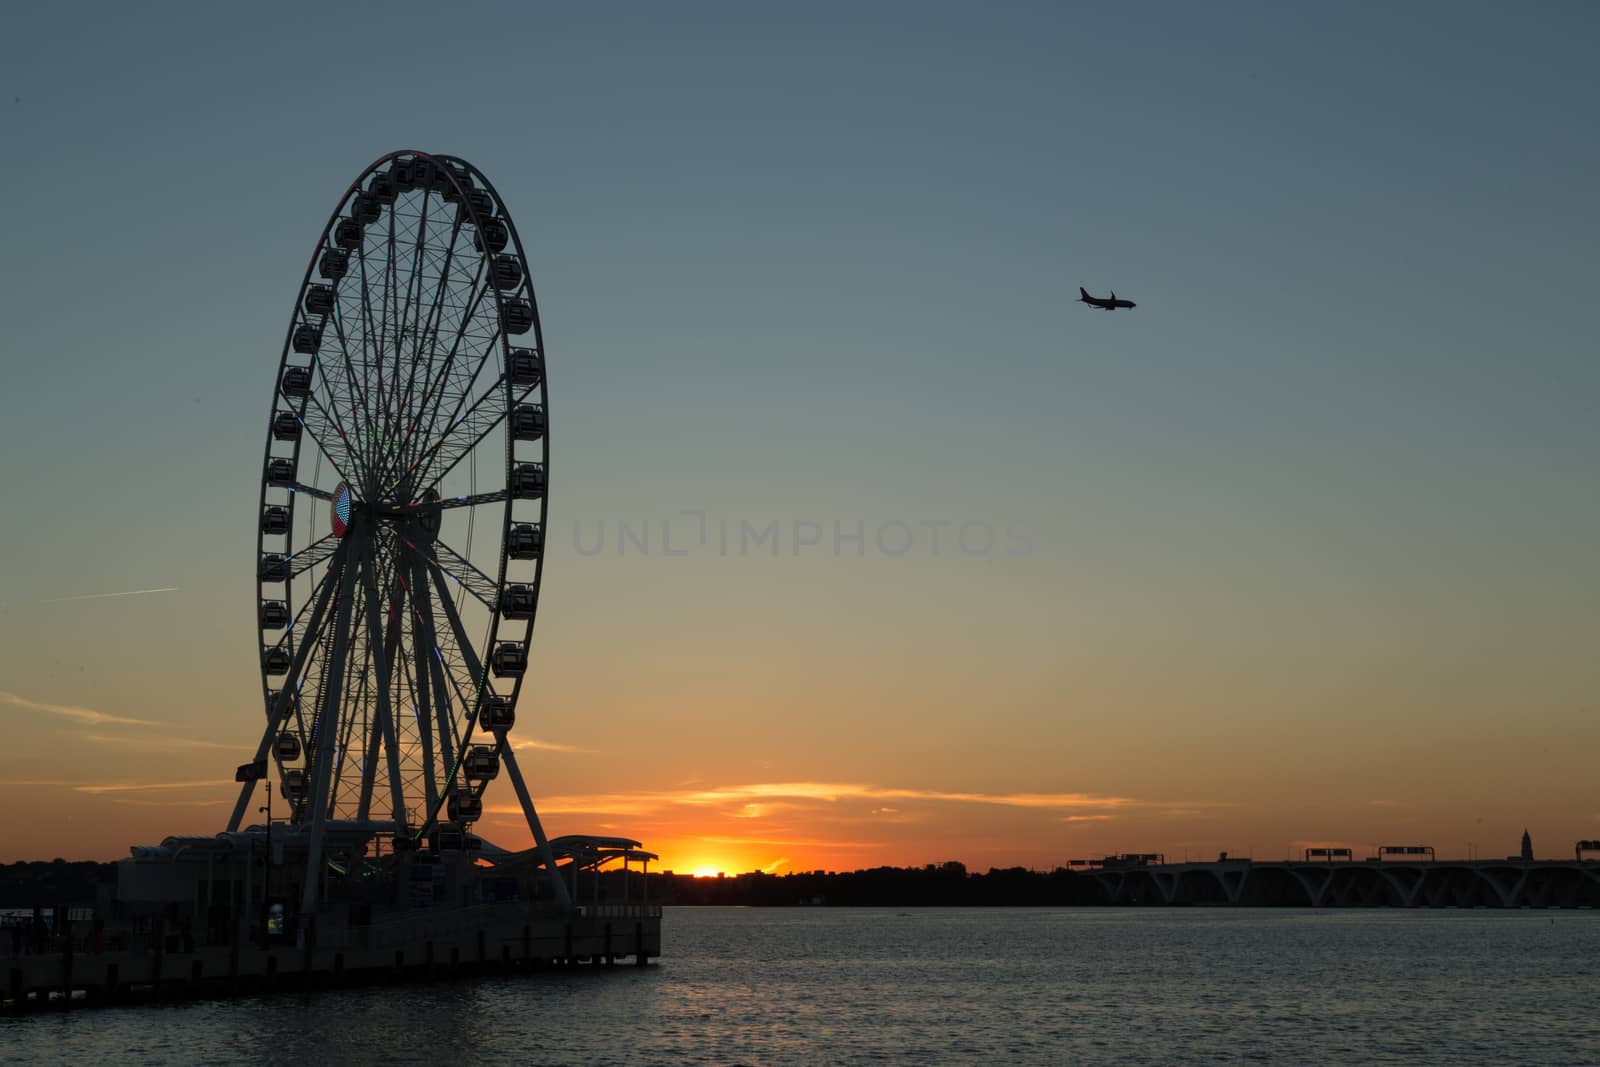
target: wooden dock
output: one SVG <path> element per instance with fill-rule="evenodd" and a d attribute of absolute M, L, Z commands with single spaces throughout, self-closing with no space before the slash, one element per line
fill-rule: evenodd
<path fill-rule="evenodd" d="M 515 903 L 483 906 L 371 925 L 319 930 L 313 923 L 291 941 L 263 944 L 257 932 L 240 929 L 228 944 L 193 945 L 184 935 L 155 930 L 141 936 L 112 934 L 79 922 L 63 935 L 0 942 L 0 971 L 5 977 L 0 1007 L 8 1011 L 247 994 L 262 990 L 372 984 L 586 965 L 613 966 L 624 960 L 641 967 L 661 953 L 661 910 L 659 905 L 585 905 L 569 918 L 533 915 Z"/>

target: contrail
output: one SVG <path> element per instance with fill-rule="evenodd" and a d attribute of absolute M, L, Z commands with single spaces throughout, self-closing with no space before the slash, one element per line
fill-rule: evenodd
<path fill-rule="evenodd" d="M 181 587 L 163 587 L 148 589 L 107 593 L 87 594 L 48 599 L 40 603 L 46 604 L 63 602 L 125 597 L 179 591 Z"/>

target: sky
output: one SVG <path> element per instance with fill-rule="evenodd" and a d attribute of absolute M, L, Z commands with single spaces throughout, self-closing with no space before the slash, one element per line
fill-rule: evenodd
<path fill-rule="evenodd" d="M 678 870 L 805 870 L 941 862 L 1041 868 L 1114 851 L 1282 856 L 1311 844 L 1433 844 L 1442 855 L 1514 853 L 1525 826 L 1542 856 L 1598 836 L 1600 427 L 1593 319 L 1600 163 L 1600 8 L 1587 4 L 1089 4 L 881 4 L 390 4 L 381 16 L 319 5 L 27 5 L 9 10 L 0 44 L 0 324 L 0 738 L 0 860 L 123 857 L 129 844 L 221 829 L 261 725 L 253 614 L 257 473 L 284 329 L 317 234 L 352 179 L 376 157 L 404 147 L 465 156 L 492 178 L 526 242 L 547 342 L 551 439 L 550 531 L 539 626 L 513 738 L 549 831 L 628 834 Z M 529 839 L 504 780 L 490 790 L 484 835 L 513 848 Z M 1139 303 L 1111 315 L 1074 304 L 1079 286 Z"/>

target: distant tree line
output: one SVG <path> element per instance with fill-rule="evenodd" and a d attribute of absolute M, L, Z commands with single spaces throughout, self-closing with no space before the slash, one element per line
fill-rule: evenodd
<path fill-rule="evenodd" d="M 116 881 L 115 864 L 92 861 L 68 861 L 56 859 L 51 861 L 28 861 L 0 865 L 0 908 L 17 909 L 21 908 L 92 905 L 96 902 L 99 884 Z"/>
<path fill-rule="evenodd" d="M 958 861 L 915 867 L 879 867 L 849 872 L 793 872 L 780 875 L 757 872 L 712 878 L 659 872 L 649 875 L 649 899 L 669 905 L 739 906 L 1017 906 L 1091 904 L 1100 902 L 1099 888 L 1091 878 L 1063 869 L 1041 872 L 1018 867 L 993 869 L 974 874 Z M 100 884 L 116 882 L 115 865 L 90 861 L 70 862 L 59 860 L 0 864 L 0 908 L 10 909 L 94 904 Z M 625 892 L 621 871 L 602 875 L 601 894 L 605 900 L 623 900 Z M 639 892 L 636 871 L 626 895 L 637 901 Z"/>
<path fill-rule="evenodd" d="M 917 868 L 880 867 L 850 872 L 793 872 L 780 875 L 759 872 L 711 878 L 672 873 L 650 874 L 650 900 L 670 905 L 749 906 L 1021 906 L 1091 904 L 1100 900 L 1095 881 L 1062 868 L 1042 873 L 1019 867 L 990 869 L 985 873 L 970 873 L 962 863 L 951 861 Z M 620 896 L 620 882 L 605 888 Z"/>

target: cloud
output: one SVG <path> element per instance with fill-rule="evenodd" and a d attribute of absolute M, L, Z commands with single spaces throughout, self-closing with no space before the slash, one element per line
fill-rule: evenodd
<path fill-rule="evenodd" d="M 512 747 L 516 750 L 536 750 L 566 753 L 592 753 L 594 750 L 577 746 L 545 741 L 531 738 L 526 738 L 513 743 Z"/>
<path fill-rule="evenodd" d="M 240 746 L 187 737 L 116 736 L 112 735 L 82 734 L 82 738 L 90 742 L 114 745 L 142 750 L 160 750 L 170 748 L 234 749 Z"/>
<path fill-rule="evenodd" d="M 0 704 L 8 704 L 15 707 L 56 715 L 96 724 L 108 724 L 150 726 L 158 724 L 149 721 L 114 715 L 76 706 L 52 704 L 30 700 L 14 693 L 0 690 Z"/>
<path fill-rule="evenodd" d="M 124 797 L 107 797 L 106 799 L 118 804 L 146 807 L 206 807 L 219 806 L 232 803 L 232 801 L 218 799 L 208 800 L 189 800 L 167 801 L 141 799 Z"/>
<path fill-rule="evenodd" d="M 632 795 L 624 794 L 597 794 L 578 796 L 553 795 L 534 799 L 536 809 L 541 816 L 560 814 L 597 814 L 627 816 L 646 816 L 660 811 L 661 803 L 651 799 L 651 794 Z M 486 814 L 522 816 L 522 808 L 515 806 L 490 806 L 485 809 Z"/>
<path fill-rule="evenodd" d="M 790 863 L 789 857 L 780 857 L 759 869 L 764 873 L 769 874 L 773 874 L 781 867 Z"/>
<path fill-rule="evenodd" d="M 842 799 L 905 799 L 994 805 L 1030 808 L 1115 808 L 1133 805 L 1137 802 L 1130 798 L 1079 793 L 1021 793 L 999 794 L 892 788 L 846 783 L 791 782 L 742 785 L 680 794 L 672 799 L 677 803 L 707 805 L 763 798 L 807 799 L 835 802 Z"/>
<path fill-rule="evenodd" d="M 160 587 L 156 588 L 138 590 L 104 593 L 85 594 L 54 598 L 42 601 L 43 604 L 47 604 L 137 596 L 180 591 L 179 587 Z"/>
<path fill-rule="evenodd" d="M 763 818 L 787 811 L 796 810 L 800 805 L 784 802 L 752 802 L 747 803 L 727 813 L 734 817 L 750 819 Z"/>
<path fill-rule="evenodd" d="M 95 795 L 158 790 L 172 790 L 194 788 L 206 788 L 237 784 L 231 779 L 175 782 L 102 784 L 53 779 L 43 780 L 37 779 L 17 780 L 0 780 L 0 787 L 39 787 L 66 788 L 77 792 Z M 208 801 L 204 803 L 223 803 L 223 801 Z M 174 802 L 188 804 L 193 802 Z M 107 795 L 107 799 L 115 799 Z"/>
<path fill-rule="evenodd" d="M 873 842 L 821 839 L 805 839 L 733 836 L 714 836 L 695 835 L 695 839 L 709 844 L 730 845 L 754 845 L 784 847 L 827 847 L 850 848 L 881 848 L 881 842 Z"/>
<path fill-rule="evenodd" d="M 640 817 L 658 815 L 673 808 L 714 808 L 729 816 L 747 819 L 762 818 L 778 812 L 803 808 L 807 802 L 833 804 L 842 801 L 909 800 L 1063 811 L 1112 811 L 1151 803 L 1125 797 L 1078 793 L 1017 793 L 999 794 L 894 788 L 852 783 L 791 782 L 749 784 L 708 789 L 684 789 L 653 792 L 553 795 L 536 802 L 542 814 L 596 814 Z M 900 809 L 890 806 L 873 808 L 873 814 L 898 814 Z M 515 808 L 490 809 L 491 813 L 514 813 Z"/>
<path fill-rule="evenodd" d="M 1104 821 L 1112 820 L 1116 816 L 1109 814 L 1077 814 L 1060 817 L 1059 821 L 1067 823 L 1074 823 Z"/>
<path fill-rule="evenodd" d="M 91 794 L 100 794 L 121 792 L 214 787 L 237 784 L 231 778 L 210 780 L 157 783 L 89 784 L 72 785 L 74 791 Z"/>

